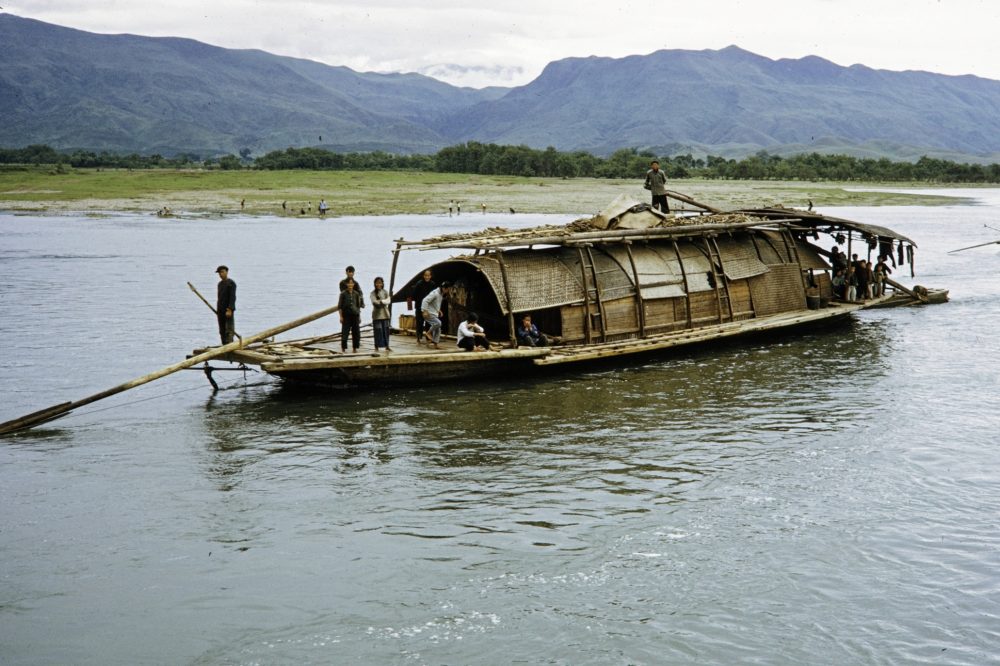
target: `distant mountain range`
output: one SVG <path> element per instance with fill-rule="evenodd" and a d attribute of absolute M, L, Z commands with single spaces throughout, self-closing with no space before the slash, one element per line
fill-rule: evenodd
<path fill-rule="evenodd" d="M 339 151 L 433 152 L 445 146 L 472 140 L 606 154 L 623 147 L 651 149 L 658 154 L 707 153 L 738 157 L 764 149 L 777 154 L 814 151 L 914 159 L 923 154 L 965 161 L 1000 161 L 1000 82 L 976 77 L 876 70 L 860 65 L 843 67 L 817 57 L 773 60 L 733 47 L 712 51 L 667 50 L 623 58 L 571 58 L 553 62 L 532 83 L 514 88 L 461 89 L 420 74 L 374 74 L 251 50 L 228 50 L 186 39 L 94 34 L 0 13 L 0 146 L 18 147 L 41 142 L 57 148 L 150 153 L 215 155 L 248 149 L 254 154 L 294 146 L 317 146 Z"/>

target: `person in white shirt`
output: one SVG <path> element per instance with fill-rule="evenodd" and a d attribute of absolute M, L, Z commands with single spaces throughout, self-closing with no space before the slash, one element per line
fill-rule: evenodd
<path fill-rule="evenodd" d="M 457 346 L 467 351 L 487 351 L 490 347 L 490 343 L 483 328 L 477 324 L 478 318 L 475 312 L 470 312 L 465 320 L 459 325 L 457 333 Z"/>

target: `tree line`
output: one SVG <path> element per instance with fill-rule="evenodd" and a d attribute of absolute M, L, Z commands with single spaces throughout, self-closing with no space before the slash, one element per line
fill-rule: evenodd
<path fill-rule="evenodd" d="M 528 147 L 468 142 L 444 148 L 432 155 L 419 154 L 403 155 L 380 151 L 339 153 L 317 148 L 286 148 L 252 158 L 248 149 L 241 150 L 239 155 L 203 158 L 193 154 L 181 154 L 168 158 L 158 155 L 120 154 L 79 150 L 64 154 L 46 145 L 34 145 L 21 148 L 0 148 L 0 164 L 67 165 L 76 168 L 129 168 L 133 169 L 203 167 L 230 169 L 254 168 L 268 170 L 388 170 L 570 178 L 585 177 L 632 179 L 644 173 L 652 159 L 657 159 L 670 179 L 698 178 L 711 179 L 756 180 L 908 181 L 964 183 L 1000 183 L 1000 164 L 969 164 L 923 156 L 915 162 L 812 153 L 784 157 L 763 151 L 741 159 L 729 159 L 718 156 L 696 158 L 691 155 L 657 156 L 653 152 L 631 148 L 620 149 L 603 158 L 584 151 L 562 152 L 551 147 L 541 150 Z"/>

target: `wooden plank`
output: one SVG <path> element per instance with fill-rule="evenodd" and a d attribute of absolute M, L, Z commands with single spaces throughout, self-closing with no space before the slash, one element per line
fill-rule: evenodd
<path fill-rule="evenodd" d="M 76 401 L 62 403 L 53 407 L 9 421 L 0 424 L 0 435 L 28 428 L 51 419 L 80 407 L 142 385 L 176 372 L 240 349 L 242 346 L 267 339 L 285 331 L 298 327 L 338 311 L 339 306 L 334 306 L 263 331 L 239 341 L 227 344 L 188 358 L 184 361 L 169 366 Z"/>
<path fill-rule="evenodd" d="M 739 335 L 778 329 L 842 317 L 862 308 L 862 306 L 843 306 L 819 311 L 805 311 L 793 316 L 787 315 L 778 315 L 765 320 L 756 319 L 725 323 L 692 330 L 688 329 L 675 333 L 670 333 L 635 341 L 602 344 L 574 349 L 559 349 L 549 356 L 533 360 L 536 365 L 552 365 L 568 363 L 640 353 L 732 337 Z"/>

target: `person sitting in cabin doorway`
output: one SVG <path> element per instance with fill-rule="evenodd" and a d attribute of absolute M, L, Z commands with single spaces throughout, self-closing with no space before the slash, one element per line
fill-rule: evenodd
<path fill-rule="evenodd" d="M 490 347 L 490 343 L 486 336 L 485 331 L 482 327 L 478 325 L 478 317 L 476 313 L 470 312 L 465 320 L 459 325 L 457 333 L 457 346 L 467 351 L 487 351 Z"/>
<path fill-rule="evenodd" d="M 423 300 L 421 304 L 421 312 L 424 319 L 428 324 L 428 330 L 423 333 L 429 345 L 435 348 L 439 347 L 442 324 L 441 318 L 445 300 L 448 294 L 450 286 L 449 282 L 443 281 L 440 286 L 429 293 Z"/>
<path fill-rule="evenodd" d="M 228 277 L 228 267 L 224 265 L 219 265 L 216 270 L 219 280 L 217 291 L 217 301 L 216 310 L 221 341 L 223 345 L 232 343 L 235 332 L 234 316 L 236 299 L 236 283 Z"/>
<path fill-rule="evenodd" d="M 414 319 L 414 331 L 418 344 L 422 343 L 424 331 L 428 328 L 420 310 L 424 298 L 432 291 L 437 288 L 437 284 L 432 280 L 432 271 L 428 269 L 424 271 L 421 278 L 412 289 L 410 297 L 407 298 L 407 310 L 412 310 L 415 302 L 417 308 Z"/>
<path fill-rule="evenodd" d="M 644 189 L 650 190 L 652 195 L 652 207 L 659 210 L 665 214 L 670 213 L 666 192 L 666 177 L 664 172 L 660 170 L 660 166 L 658 160 L 653 160 L 650 164 L 650 168 L 647 172 L 645 178 Z"/>
<path fill-rule="evenodd" d="M 364 304 L 360 290 L 356 289 L 356 284 L 353 278 L 346 278 L 338 303 L 340 319 L 342 327 L 341 332 L 341 343 L 342 353 L 347 351 L 348 333 L 351 337 L 353 351 L 358 352 L 360 345 L 360 314 Z"/>
<path fill-rule="evenodd" d="M 516 334 L 519 346 L 536 347 L 543 347 L 549 345 L 549 341 L 546 335 L 540 332 L 538 328 L 532 321 L 531 314 L 527 314 L 522 317 L 521 321 L 516 330 Z"/>

